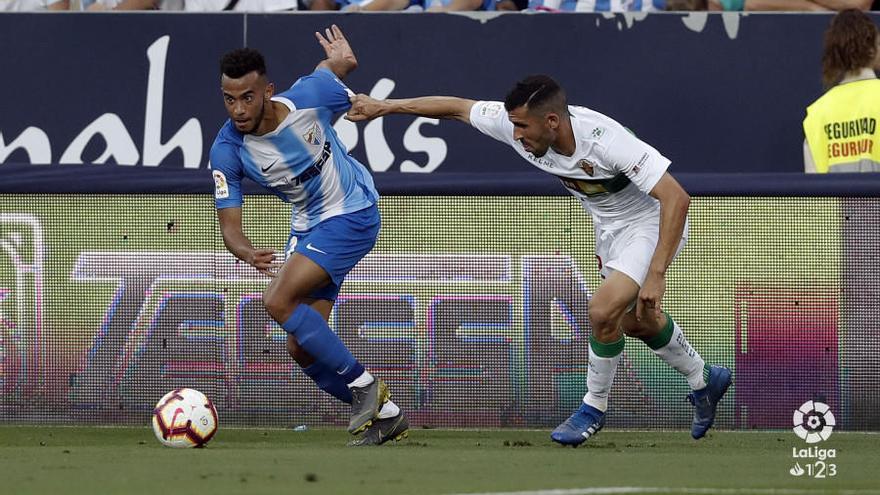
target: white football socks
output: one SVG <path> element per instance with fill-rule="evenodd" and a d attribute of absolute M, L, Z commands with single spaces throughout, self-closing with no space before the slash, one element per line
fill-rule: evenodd
<path fill-rule="evenodd" d="M 705 362 L 699 354 L 688 342 L 680 326 L 667 315 L 668 320 L 671 324 L 666 326 L 656 338 L 646 342 L 658 357 L 687 378 L 688 384 L 692 390 L 698 390 L 706 387 L 707 383 L 704 374 Z M 654 347 L 659 343 L 667 341 L 665 345 Z"/>
<path fill-rule="evenodd" d="M 374 381 L 374 377 L 367 371 L 365 370 L 362 374 L 353 381 L 347 385 L 350 388 L 359 388 L 364 387 L 370 385 Z"/>
<path fill-rule="evenodd" d="M 587 377 L 587 384 L 588 392 L 584 397 L 583 402 L 603 412 L 607 410 L 608 398 L 624 345 L 624 337 L 618 341 L 610 344 L 599 343 L 591 338 L 589 352 L 589 363 Z M 594 348 L 598 349 L 604 356 L 600 356 L 595 352 Z"/>
<path fill-rule="evenodd" d="M 399 407 L 393 402 L 389 400 L 382 406 L 377 416 L 378 419 L 383 419 L 397 416 L 400 412 Z"/>

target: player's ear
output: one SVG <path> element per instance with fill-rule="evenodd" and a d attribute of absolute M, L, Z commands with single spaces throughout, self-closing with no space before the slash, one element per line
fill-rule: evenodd
<path fill-rule="evenodd" d="M 545 118 L 547 122 L 549 127 L 554 130 L 558 128 L 560 122 L 559 115 L 553 112 L 549 112 Z"/>
<path fill-rule="evenodd" d="M 265 97 L 267 100 L 274 96 L 274 83 L 270 82 L 266 85 L 265 93 Z"/>

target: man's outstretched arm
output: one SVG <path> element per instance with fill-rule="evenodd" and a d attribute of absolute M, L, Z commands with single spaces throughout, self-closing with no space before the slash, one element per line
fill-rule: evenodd
<path fill-rule="evenodd" d="M 346 115 L 347 119 L 356 122 L 369 120 L 389 114 L 411 114 L 425 117 L 458 120 L 470 124 L 470 112 L 476 101 L 462 98 L 445 96 L 431 96 L 407 99 L 399 99 L 377 100 L 361 93 L 351 98 L 352 107 Z"/>
<path fill-rule="evenodd" d="M 319 43 L 325 51 L 327 58 L 319 63 L 315 69 L 326 68 L 333 72 L 341 80 L 358 67 L 358 63 L 351 47 L 339 27 L 335 24 L 325 30 L 325 35 L 316 31 L 315 35 Z"/>

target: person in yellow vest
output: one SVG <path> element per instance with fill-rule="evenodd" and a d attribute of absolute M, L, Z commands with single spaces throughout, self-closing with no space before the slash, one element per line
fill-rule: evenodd
<path fill-rule="evenodd" d="M 874 71 L 880 69 L 880 34 L 877 27 L 866 14 L 858 10 L 851 9 L 839 12 L 832 20 L 826 33 L 822 61 L 823 82 L 828 91 L 807 108 L 807 115 L 803 122 L 805 136 L 804 149 L 804 163 L 806 173 L 863 172 L 880 172 L 880 130 L 877 125 L 880 118 L 880 83 Z"/>

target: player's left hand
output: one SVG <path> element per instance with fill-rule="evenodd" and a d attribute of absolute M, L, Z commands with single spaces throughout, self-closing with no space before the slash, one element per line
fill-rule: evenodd
<path fill-rule="evenodd" d="M 639 322 L 645 317 L 651 317 L 659 319 L 662 312 L 661 301 L 665 292 L 665 276 L 657 273 L 649 273 L 638 294 L 636 312 L 636 318 Z"/>
<path fill-rule="evenodd" d="M 345 117 L 345 119 L 355 122 L 370 120 L 382 115 L 383 102 L 364 94 L 358 94 L 350 97 L 351 106 Z"/>
<path fill-rule="evenodd" d="M 358 63 L 351 47 L 341 30 L 337 25 L 333 24 L 330 28 L 325 29 L 325 33 L 315 32 L 316 38 L 325 51 L 328 63 L 335 66 L 344 66 L 346 74 L 357 67 Z M 333 71 L 340 75 L 336 70 Z"/>
<path fill-rule="evenodd" d="M 275 250 L 270 248 L 256 248 L 249 251 L 244 257 L 244 261 L 255 268 L 261 273 L 271 278 L 275 277 L 276 273 L 284 262 L 276 256 Z"/>

